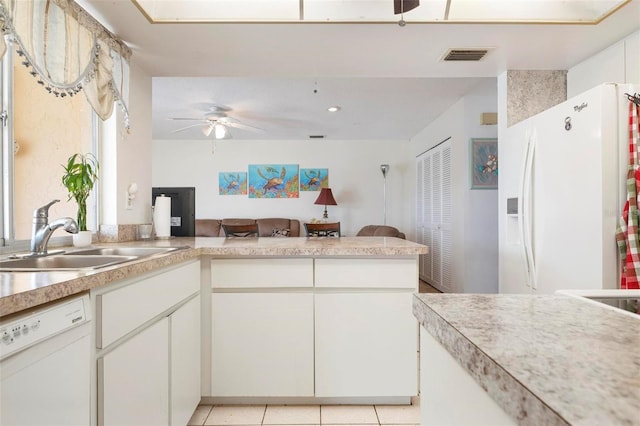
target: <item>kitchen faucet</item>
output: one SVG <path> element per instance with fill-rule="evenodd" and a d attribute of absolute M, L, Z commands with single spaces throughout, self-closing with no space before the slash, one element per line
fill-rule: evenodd
<path fill-rule="evenodd" d="M 56 229 L 61 227 L 66 231 L 73 234 L 78 233 L 79 229 L 77 222 L 73 219 L 69 217 L 60 218 L 48 224 L 48 211 L 50 206 L 60 201 L 56 199 L 41 207 L 35 210 L 33 216 L 33 221 L 31 247 L 31 256 L 42 256 L 47 255 L 47 246 L 50 236 Z"/>

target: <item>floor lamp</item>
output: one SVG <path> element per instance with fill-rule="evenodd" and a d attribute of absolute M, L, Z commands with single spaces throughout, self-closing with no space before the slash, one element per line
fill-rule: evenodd
<path fill-rule="evenodd" d="M 383 186 L 384 207 L 384 223 L 382 224 L 386 225 L 387 208 L 386 195 L 386 176 L 388 171 L 390 167 L 388 164 L 382 164 L 380 165 L 381 173 L 382 171 L 384 181 Z"/>

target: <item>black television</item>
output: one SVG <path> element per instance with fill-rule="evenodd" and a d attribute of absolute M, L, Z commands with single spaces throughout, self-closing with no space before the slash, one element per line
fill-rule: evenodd
<path fill-rule="evenodd" d="M 195 236 L 195 187 L 152 187 L 152 205 L 155 206 L 156 197 L 162 194 L 171 198 L 171 228 L 170 235 L 178 237 L 187 236 Z"/>

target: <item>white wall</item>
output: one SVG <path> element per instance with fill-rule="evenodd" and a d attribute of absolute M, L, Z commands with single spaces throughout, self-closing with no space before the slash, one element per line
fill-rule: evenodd
<path fill-rule="evenodd" d="M 569 69 L 567 76 L 567 98 L 573 97 L 602 83 L 608 82 L 619 83 L 640 83 L 640 32 L 639 30 L 582 62 Z"/>
<path fill-rule="evenodd" d="M 111 118 L 101 124 L 102 152 L 101 151 L 103 179 L 101 186 L 101 223 L 108 225 L 151 223 L 151 154 L 152 150 L 151 95 L 151 78 L 132 61 L 130 68 L 129 116 L 131 125 L 130 132 L 125 129 L 122 109 L 117 105 Z M 138 192 L 130 210 L 126 208 L 126 190 L 132 182 L 137 184 Z"/>
<path fill-rule="evenodd" d="M 151 77 L 135 65 L 133 60 L 130 70 L 130 79 L 129 110 L 131 125 L 131 129 L 129 133 L 121 126 L 118 140 L 118 171 L 117 188 L 118 224 L 151 223 L 151 174 L 152 166 L 150 160 L 152 156 L 152 121 L 151 112 L 152 86 Z M 126 209 L 126 190 L 131 183 L 137 183 L 138 193 L 130 209 Z"/>
<path fill-rule="evenodd" d="M 471 293 L 498 292 L 498 190 L 469 190 L 469 149 L 467 149 L 465 167 L 467 186 L 465 190 L 465 204 L 463 208 L 465 212 L 465 263 L 464 292 Z M 480 87 L 475 91 L 464 98 L 465 105 L 464 126 L 468 138 L 497 138 L 497 125 L 480 125 L 480 116 L 482 112 L 497 112 L 497 95 L 496 80 L 491 84 Z"/>
<path fill-rule="evenodd" d="M 324 206 L 313 205 L 319 192 L 301 192 L 298 199 L 257 199 L 242 195 L 222 196 L 218 194 L 218 172 L 247 171 L 248 164 L 298 164 L 300 168 L 329 168 L 329 182 L 338 206 L 328 206 L 329 219 L 339 221 L 344 235 L 353 236 L 363 225 L 383 223 L 383 178 L 379 165 L 385 163 L 391 165 L 387 177 L 387 224 L 395 226 L 405 233 L 413 228 L 412 213 L 414 163 L 410 153 L 408 141 L 333 141 L 329 140 L 313 141 L 306 140 L 290 141 L 247 141 L 230 139 L 213 142 L 200 140 L 157 140 L 153 142 L 152 169 L 152 186 L 196 186 L 196 218 L 228 218 L 287 217 L 299 219 L 303 222 L 322 217 Z"/>
<path fill-rule="evenodd" d="M 480 85 L 450 108 L 413 138 L 411 149 L 414 157 L 450 137 L 452 142 L 453 209 L 454 213 L 452 286 L 456 292 L 498 292 L 498 259 L 497 255 L 498 247 L 497 190 L 471 190 L 469 180 L 469 147 L 471 138 L 490 138 L 497 137 L 497 125 L 485 126 L 480 124 L 481 112 L 497 112 L 496 81 L 492 80 Z"/>

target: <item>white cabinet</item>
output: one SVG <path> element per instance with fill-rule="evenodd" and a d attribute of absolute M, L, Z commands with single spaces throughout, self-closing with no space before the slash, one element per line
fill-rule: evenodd
<path fill-rule="evenodd" d="M 98 360 L 99 401 L 98 422 L 105 425 L 166 425 L 169 419 L 169 383 L 167 375 L 169 368 L 169 319 L 164 318 L 136 335 Z"/>
<path fill-rule="evenodd" d="M 223 402 L 245 398 L 304 398 L 309 402 L 340 398 L 344 402 L 387 399 L 396 403 L 408 400 L 418 393 L 418 324 L 412 313 L 412 294 L 417 288 L 417 256 L 399 257 L 362 257 L 274 258 L 212 259 L 211 264 L 212 297 L 211 396 Z"/>
<path fill-rule="evenodd" d="M 365 397 L 388 396 L 411 396 L 417 394 L 418 379 L 417 364 L 417 323 L 412 314 L 412 293 L 387 293 L 355 293 L 317 294 L 315 303 L 316 379 L 316 395 L 320 397 Z"/>
<path fill-rule="evenodd" d="M 316 402 L 326 400 L 347 402 L 378 401 L 382 398 L 394 403 L 409 402 L 411 396 L 418 395 L 418 324 L 412 313 L 412 295 L 418 287 L 417 256 L 398 257 L 339 257 L 211 259 L 211 316 L 212 320 L 211 345 L 211 396 L 221 402 L 255 402 L 255 398 L 295 398 L 299 401 Z"/>
<path fill-rule="evenodd" d="M 157 271 L 135 279 L 126 280 L 95 290 L 96 333 L 97 385 L 97 411 L 98 425 L 185 425 L 200 401 L 201 334 L 200 299 L 200 263 L 196 261 Z"/>
<path fill-rule="evenodd" d="M 313 293 L 268 293 L 213 293 L 212 298 L 212 396 L 286 396 L 291 397 L 314 395 L 313 337 Z"/>
<path fill-rule="evenodd" d="M 427 332 L 421 328 L 420 335 L 421 357 L 421 393 L 420 397 L 421 425 L 426 426 L 465 426 L 470 425 L 485 426 L 514 425 L 518 423 L 509 416 L 469 374 L 440 343 Z"/>
<path fill-rule="evenodd" d="M 381 396 L 408 397 L 418 394 L 418 324 L 412 313 L 412 295 L 417 287 L 416 258 L 387 257 L 383 258 L 320 258 L 315 260 L 315 283 L 317 290 L 315 297 L 315 365 L 316 397 L 377 397 Z"/>
<path fill-rule="evenodd" d="M 201 335 L 200 330 L 201 321 L 200 296 L 192 299 L 169 316 L 170 326 L 170 403 L 171 425 L 183 425 L 187 424 L 201 398 L 201 391 L 200 387 L 201 379 Z"/>
<path fill-rule="evenodd" d="M 417 191 L 416 210 L 416 230 L 417 242 L 429 246 L 429 254 L 420 255 L 420 278 L 442 291 L 448 292 L 452 291 L 453 229 L 451 160 L 452 151 L 451 142 L 448 140 L 417 157 L 416 164 Z"/>
<path fill-rule="evenodd" d="M 313 260 L 309 258 L 286 258 L 252 259 L 212 259 L 212 344 L 211 369 L 212 397 L 289 397 L 312 396 L 314 391 L 313 340 Z"/>

